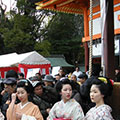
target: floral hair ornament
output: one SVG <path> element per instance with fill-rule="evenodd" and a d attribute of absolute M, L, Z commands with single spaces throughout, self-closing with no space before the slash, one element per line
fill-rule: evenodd
<path fill-rule="evenodd" d="M 106 84 L 108 83 L 107 79 L 103 77 L 98 77 L 99 81 L 100 80 Z"/>
<path fill-rule="evenodd" d="M 114 83 L 114 80 L 110 79 L 110 81 L 113 87 Z"/>

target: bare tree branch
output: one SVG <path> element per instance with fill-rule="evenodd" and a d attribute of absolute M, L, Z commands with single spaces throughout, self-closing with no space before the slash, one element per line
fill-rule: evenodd
<path fill-rule="evenodd" d="M 0 0 L 0 4 L 1 2 L 0 6 L 1 16 L 0 14 L 1 19 L 4 18 L 5 20 L 5 14 L 7 7 L 7 5 L 3 4 L 3 2 L 4 1 Z M 5 7 L 5 8 L 4 9 L 4 7 Z"/>

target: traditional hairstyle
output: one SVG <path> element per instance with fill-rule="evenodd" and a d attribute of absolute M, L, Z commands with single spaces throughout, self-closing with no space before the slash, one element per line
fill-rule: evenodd
<path fill-rule="evenodd" d="M 99 89 L 102 95 L 104 95 L 104 98 L 108 97 L 106 96 L 111 96 L 113 88 L 113 86 L 109 78 L 105 77 L 100 77 L 96 78 L 93 80 L 95 82 L 91 83 L 97 85 L 97 86 Z"/>
<path fill-rule="evenodd" d="M 64 85 L 69 84 L 72 88 L 73 90 L 73 86 L 71 81 L 67 78 L 62 78 L 56 85 L 56 90 L 60 93 L 63 86 Z"/>
<path fill-rule="evenodd" d="M 21 88 L 20 87 L 24 88 L 27 92 L 28 93 L 33 93 L 33 87 L 31 83 L 27 80 L 25 79 L 21 79 L 17 84 L 17 88 Z"/>

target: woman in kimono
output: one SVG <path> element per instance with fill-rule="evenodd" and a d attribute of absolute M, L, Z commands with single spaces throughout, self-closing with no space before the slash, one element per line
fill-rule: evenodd
<path fill-rule="evenodd" d="M 71 80 L 65 79 L 63 81 L 62 79 L 60 86 L 58 87 L 60 87 L 59 91 L 62 97 L 62 100 L 54 104 L 54 105 L 50 111 L 47 120 L 63 120 L 61 119 L 68 120 L 82 120 L 84 118 L 84 114 L 82 109 L 79 103 L 75 100 L 71 98 L 72 94 L 72 85 L 70 81 Z"/>
<path fill-rule="evenodd" d="M 17 84 L 17 92 L 13 94 L 12 95 L 12 100 L 7 111 L 7 120 L 43 120 L 43 118 L 39 109 L 38 106 L 37 106 L 31 102 L 29 101 L 30 95 L 31 93 L 32 95 L 33 89 L 33 88 L 31 84 L 28 80 L 22 79 L 24 80 L 20 80 Z M 16 98 L 17 96 L 20 101 L 20 103 L 19 104 L 15 104 Z"/>
<path fill-rule="evenodd" d="M 113 118 L 111 114 L 112 110 L 111 107 L 106 104 L 105 105 L 104 99 L 109 95 L 111 95 L 112 88 L 112 84 L 111 84 L 109 79 L 103 77 L 99 77 L 95 79 L 93 83 L 90 90 L 90 97 L 91 101 L 95 103 L 96 105 L 96 106 L 92 108 L 87 112 L 85 117 L 84 120 L 113 120 Z"/>

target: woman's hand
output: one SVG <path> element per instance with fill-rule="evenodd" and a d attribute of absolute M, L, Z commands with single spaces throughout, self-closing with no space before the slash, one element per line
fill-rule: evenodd
<path fill-rule="evenodd" d="M 47 108 L 46 110 L 49 115 L 50 109 L 51 108 Z"/>
<path fill-rule="evenodd" d="M 12 102 L 15 102 L 16 100 L 16 93 L 13 93 L 11 97 L 12 98 Z"/>

